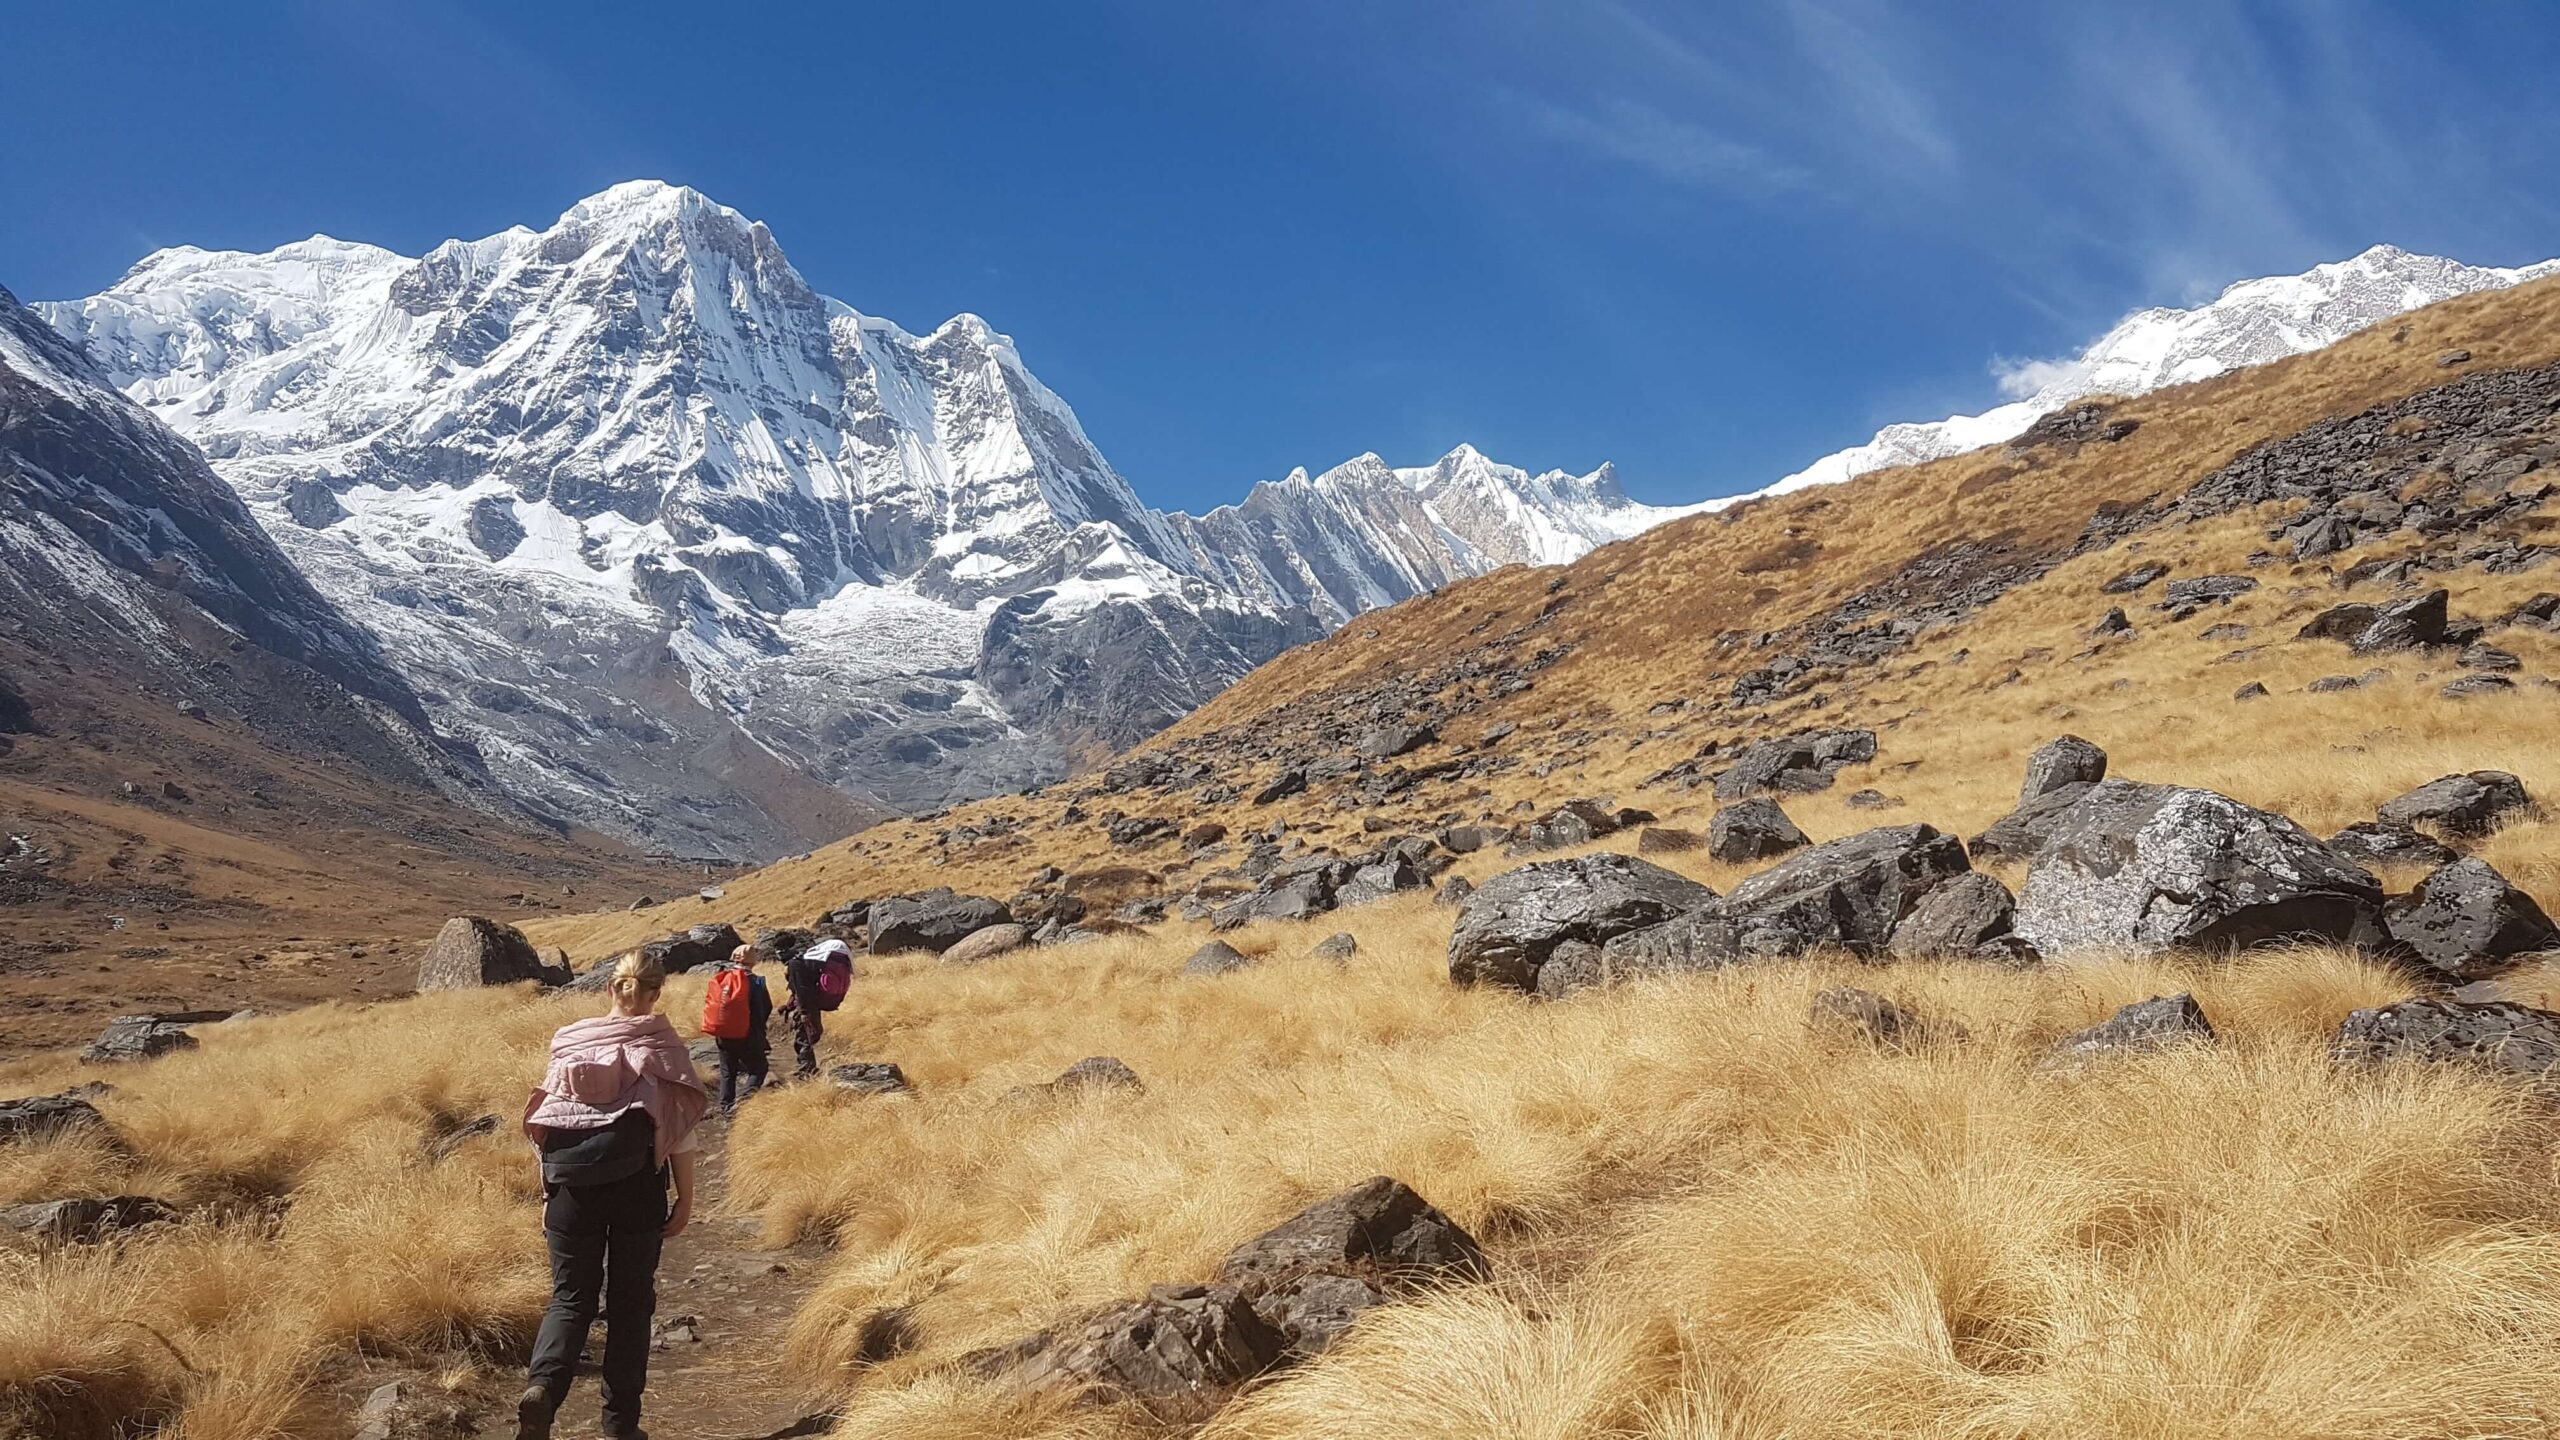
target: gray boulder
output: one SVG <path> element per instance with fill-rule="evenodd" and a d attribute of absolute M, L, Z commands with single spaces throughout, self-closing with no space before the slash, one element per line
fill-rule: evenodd
<path fill-rule="evenodd" d="M 1516 856 L 1573 847 L 1614 833 L 1621 828 L 1616 814 L 1591 799 L 1574 800 L 1522 827 L 1505 853 Z"/>
<path fill-rule="evenodd" d="M 654 960 L 670 975 L 715 966 L 727 960 L 746 939 L 732 926 L 725 923 L 695 925 L 683 931 L 647 942 L 641 948 L 642 955 Z M 611 966 L 599 966 L 609 980 Z"/>
<path fill-rule="evenodd" d="M 1443 885 L 1434 897 L 1434 904 L 1440 907 L 1455 908 L 1463 905 L 1476 889 L 1473 882 L 1464 876 L 1454 876 Z"/>
<path fill-rule="evenodd" d="M 2504 818 L 2529 812 L 2532 800 L 2518 777 L 2506 772 L 2484 770 L 2441 777 L 2384 803 L 2376 817 L 2385 824 L 2429 827 L 2448 837 L 2466 838 L 2489 834 Z"/>
<path fill-rule="evenodd" d="M 2427 876 L 2410 895 L 2391 900 L 2384 914 L 2385 929 L 2428 978 L 2455 985 L 2492 977 L 2508 968 L 2519 955 L 2560 947 L 2560 933 L 2533 898 L 2510 884 L 2497 870 L 2475 857 L 2448 863 Z"/>
<path fill-rule="evenodd" d="M 1292 1218 L 1230 1251 L 1217 1272 L 1221 1280 L 1241 1282 L 1255 1276 L 1286 1275 L 1319 1269 L 1357 1269 L 1411 1275 L 1487 1275 L 1490 1265 L 1475 1239 L 1405 1183 L 1378 1175 L 1312 1205 Z"/>
<path fill-rule="evenodd" d="M 2349 641 L 2350 648 L 2362 654 L 2447 644 L 2451 638 L 2449 633 L 2448 592 L 2440 588 L 2426 594 L 2380 607 L 2368 626 Z"/>
<path fill-rule="evenodd" d="M 0 1226 L 39 1239 L 62 1243 L 94 1243 L 115 1233 L 152 1224 L 172 1222 L 180 1218 L 177 1211 L 153 1197 L 127 1196 L 71 1198 L 0 1208 Z"/>
<path fill-rule="evenodd" d="M 890 1062 L 850 1062 L 832 1067 L 827 1072 L 829 1079 L 837 1088 L 861 1094 L 913 1093 L 915 1087 L 899 1066 Z"/>
<path fill-rule="evenodd" d="M 1815 1029 L 1850 1036 L 1881 1045 L 1896 1046 L 1915 1044 L 1928 1038 L 1928 1027 L 1915 1015 L 1875 992 L 1849 986 L 1820 991 L 1810 1003 L 1808 1020 Z"/>
<path fill-rule="evenodd" d="M 1310 952 L 1312 957 L 1340 961 L 1348 960 L 1358 954 L 1359 949 L 1356 937 L 1347 932 L 1339 932 L 1318 943 Z"/>
<path fill-rule="evenodd" d="M 2074 735 L 2064 735 L 2042 745 L 2030 757 L 2020 796 L 2021 805 L 2068 785 L 2093 784 L 2105 778 L 2108 762 L 2107 752 L 2094 744 Z"/>
<path fill-rule="evenodd" d="M 2331 1058 L 2342 1063 L 2374 1063 L 2403 1060 L 2479 1065 L 2509 1075 L 2551 1083 L 2560 1074 L 2560 1014 L 2506 1002 L 2473 1003 L 2417 997 L 2379 1008 L 2356 1010 L 2343 1022 L 2331 1048 Z"/>
<path fill-rule="evenodd" d="M 1114 1056 L 1086 1057 L 1070 1067 L 1049 1084 L 1049 1088 L 1060 1093 L 1089 1090 L 1114 1090 L 1141 1092 L 1146 1088 L 1137 1073 L 1124 1062 Z"/>
<path fill-rule="evenodd" d="M 1355 743 L 1355 748 L 1362 756 L 1373 759 L 1386 759 L 1399 757 L 1433 743 L 1438 739 L 1436 731 L 1429 725 L 1393 725 L 1374 728 L 1364 732 Z"/>
<path fill-rule="evenodd" d="M 1198 977 L 1222 975 L 1249 967 L 1254 961 L 1222 941 L 1213 939 L 1200 946 L 1187 960 L 1182 971 L 1185 975 Z"/>
<path fill-rule="evenodd" d="M 1004 903 L 987 897 L 959 894 L 945 886 L 928 891 L 874 902 L 868 917 L 869 948 L 878 955 L 925 949 L 939 955 L 986 927 L 1010 923 L 1013 918 Z"/>
<path fill-rule="evenodd" d="M 1894 958 L 1905 959 L 1974 955 L 1985 942 L 2010 932 L 2015 899 L 2004 885 L 1987 874 L 1969 870 L 1949 877 L 1928 889 L 1893 930 L 1887 949 Z"/>
<path fill-rule="evenodd" d="M 1034 1390 L 1089 1393 L 1105 1399 L 1152 1401 L 1214 1400 L 1279 1362 L 1289 1348 L 1287 1338 L 1260 1317 L 1241 1291 L 1232 1285 L 1156 1286 L 1145 1299 L 1118 1303 L 1005 1348 L 968 1357 L 967 1364 L 983 1378 Z"/>
<path fill-rule="evenodd" d="M 1803 850 L 1739 884 L 1725 903 L 1725 913 L 1739 925 L 1741 950 L 1756 956 L 1796 955 L 1819 946 L 1838 946 L 1860 956 L 1883 953 L 1895 927 L 1931 887 L 1969 868 L 1963 845 L 1924 823 L 1867 830 Z"/>
<path fill-rule="evenodd" d="M 1526 992 L 1537 990 L 1537 971 L 1559 944 L 1571 940 L 1604 945 L 1610 938 L 1659 923 L 1716 898 L 1711 889 L 1644 861 L 1618 854 L 1598 854 L 1573 859 L 1533 863 L 1488 880 L 1464 899 L 1449 947 L 1450 977 L 1459 986 L 1497 985 Z"/>
<path fill-rule="evenodd" d="M 2376 822 L 2362 822 L 2346 827 L 2327 840 L 2328 847 L 2352 863 L 2363 865 L 2443 865 L 2457 858 L 2455 852 L 2429 836 L 2403 825 Z"/>
<path fill-rule="evenodd" d="M 0 1145 L 79 1131 L 105 1131 L 105 1119 L 90 1100 L 75 1092 L 22 1098 L 0 1101 Z"/>
<path fill-rule="evenodd" d="M 176 1051 L 196 1048 L 198 1042 L 192 1031 L 194 1026 L 227 1020 L 233 1012 L 214 1010 L 122 1016 L 114 1018 L 79 1058 L 90 1064 L 129 1063 L 152 1059 Z"/>
<path fill-rule="evenodd" d="M 1266 875 L 1251 893 L 1216 908 L 1211 917 L 1214 929 L 1223 932 L 1257 921 L 1301 922 L 1335 909 L 1337 902 L 1331 863 L 1320 860 L 1313 863 L 1297 862 Z"/>
<path fill-rule="evenodd" d="M 1713 793 L 1719 801 L 1733 801 L 1764 793 L 1812 793 L 1831 788 L 1837 770 L 1873 759 L 1877 753 L 1876 736 L 1872 730 L 1829 730 L 1759 741 L 1737 752 L 1730 767 L 1714 781 Z"/>
<path fill-rule="evenodd" d="M 1553 1000 L 1606 982 L 1602 948 L 1579 939 L 1561 942 L 1536 971 L 1536 994 L 1542 999 Z"/>
<path fill-rule="evenodd" d="M 473 988 L 532 980 L 547 987 L 566 984 L 572 977 L 565 968 L 548 964 L 517 928 L 474 915 L 449 918 L 428 947 L 418 966 L 416 988 L 420 991 Z"/>
<path fill-rule="evenodd" d="M 1031 930 L 1020 923 L 1004 923 L 986 927 L 974 932 L 942 952 L 943 963 L 951 965 L 968 965 L 985 961 L 1021 948 L 1030 942 Z"/>
<path fill-rule="evenodd" d="M 2092 948 L 2230 950 L 2283 941 L 2315 941 L 2366 947 L 2381 941 L 2382 889 L 2369 873 L 2342 859 L 2287 818 L 2199 789 L 2106 780 L 2069 807 L 2032 863 L 2012 920 L 2014 931 L 2047 958 Z"/>
<path fill-rule="evenodd" d="M 2020 804 L 2017 808 L 1972 839 L 1967 849 L 1974 859 L 2030 860 L 2039 852 L 2073 807 L 2090 794 L 2095 785 L 2066 783 Z"/>
<path fill-rule="evenodd" d="M 1730 863 L 1743 863 L 1776 857 L 1808 845 L 1808 839 L 1774 800 L 1754 797 L 1728 804 L 1715 813 L 1709 827 L 1708 850 L 1712 858 Z"/>
<path fill-rule="evenodd" d="M 2120 1007 L 2109 1019 L 2066 1038 L 2056 1049 L 2064 1057 L 2087 1057 L 2107 1053 L 2136 1053 L 2154 1051 L 2182 1044 L 2212 1042 L 2216 1033 L 2190 993 L 2154 998 Z"/>
<path fill-rule="evenodd" d="M 1568 966 L 1554 990 L 1559 992 L 1585 984 L 1603 984 L 1651 976 L 1711 970 L 1753 959 L 1779 958 L 1746 954 L 1743 930 L 1720 901 L 1710 899 L 1665 922 L 1610 938 L 1592 960 L 1579 967 Z M 1546 969 L 1540 970 L 1541 994 L 1550 993 Z M 1551 968 L 1564 960 L 1561 950 Z"/>

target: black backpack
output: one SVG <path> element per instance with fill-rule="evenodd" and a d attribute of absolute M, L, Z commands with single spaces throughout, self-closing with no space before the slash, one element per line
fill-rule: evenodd
<path fill-rule="evenodd" d="M 654 1122 L 643 1106 L 634 1106 L 606 1127 L 593 1130 L 548 1129 L 541 1148 L 543 1177 L 546 1187 L 557 1185 L 580 1187 L 602 1185 L 624 1180 L 655 1166 Z"/>

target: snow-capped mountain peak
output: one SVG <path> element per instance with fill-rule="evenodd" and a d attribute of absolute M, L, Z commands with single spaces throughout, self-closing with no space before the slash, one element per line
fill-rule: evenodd
<path fill-rule="evenodd" d="M 934 804 L 1060 774 L 1070 754 L 1134 742 L 1281 649 L 1355 613 L 1503 562 L 1562 560 L 1668 513 L 1632 505 L 1611 483 L 1531 476 L 1463 447 L 1429 468 L 1398 471 L 1374 455 L 1199 518 L 1146 507 L 1002 330 L 967 312 L 920 333 L 818 294 L 764 226 L 686 186 L 632 180 L 576 203 L 549 225 L 444 242 L 418 258 L 318 236 L 265 254 L 164 250 L 95 297 L 36 308 L 94 355 L 115 384 L 197 444 L 324 591 L 377 632 L 447 728 L 479 743 L 503 781 L 568 816 L 636 837 L 673 819 L 685 844 L 769 849 L 801 839 L 787 818 L 674 804 L 666 773 L 724 745 L 765 759 L 717 761 L 727 774 L 775 764 L 898 806 Z"/>

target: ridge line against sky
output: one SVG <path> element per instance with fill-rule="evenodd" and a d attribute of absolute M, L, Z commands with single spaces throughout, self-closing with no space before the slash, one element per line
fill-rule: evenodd
<path fill-rule="evenodd" d="M 1634 496 L 1665 503 L 1754 488 L 1894 421 L 1933 419 L 1998 403 L 1997 371 L 2076 351 L 2125 314 L 2391 244 L 2482 265 L 2522 265 L 2560 252 L 2559 101 L 2540 80 L 2560 57 L 2560 11 L 2514 2 L 2455 7 L 2180 0 L 2133 15 L 1999 2 L 1949 21 L 1866 0 L 1795 0 L 1738 8 L 1645 3 L 1216 7 L 1110 0 L 1087 8 L 999 4 L 956 15 L 771 6 L 704 34 L 675 5 L 637 4 L 605 20 L 464 3 L 427 15 L 313 2 L 217 14 L 45 9 L 15 17 L 17 113 L 59 120 L 0 152 L 0 281 L 30 300 L 91 294 L 162 245 L 265 250 L 319 231 L 416 255 L 443 239 L 549 222 L 576 199 L 635 176 L 665 177 L 766 222 L 815 289 L 909 326 L 972 311 L 1009 335 L 1151 504 L 1197 511 L 1239 497 L 1250 483 L 1371 451 L 1414 465 L 1465 442 L 1531 472 L 1615 463 Z"/>

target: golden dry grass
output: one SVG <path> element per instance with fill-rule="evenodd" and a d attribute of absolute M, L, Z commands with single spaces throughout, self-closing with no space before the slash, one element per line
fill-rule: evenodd
<path fill-rule="evenodd" d="M 1272 959 L 1215 981 L 1178 974 L 1190 936 L 1001 960 L 959 975 L 914 965 L 866 978 L 843 1040 L 920 1078 L 920 1096 L 876 1101 L 791 1092 L 751 1109 L 732 1145 L 738 1183 L 781 1238 L 811 1227 L 834 1237 L 840 1255 L 798 1320 L 791 1359 L 853 1396 L 839 1435 L 1084 1435 L 1102 1422 L 965 1382 L 948 1362 L 1090 1305 L 1210 1274 L 1224 1251 L 1312 1199 L 1377 1172 L 1404 1176 L 1492 1245 L 1500 1279 L 1376 1316 L 1341 1350 L 1232 1406 L 1210 1433 L 1240 1436 L 2528 1435 L 2560 1413 L 2560 1374 L 2529 1358 L 2560 1339 L 2560 1204 L 2553 1114 L 2514 1087 L 2455 1071 L 2337 1072 L 2324 1043 L 2346 1011 L 2404 994 L 2399 981 L 2356 958 L 2314 950 L 2189 971 L 2131 959 L 2027 976 L 1974 966 L 1781 966 L 1631 988 L 1551 1006 L 1447 987 L 1432 912 L 1404 904 L 1351 916 L 1365 952 L 1344 967 L 1299 957 L 1315 927 L 1246 935 Z M 2225 1032 L 2225 1045 L 2065 1073 L 2042 1063 L 2053 1039 L 2131 1000 L 2191 987 Z M 1850 1044 L 1807 1028 L 1810 994 L 1832 983 L 1868 984 L 1969 1036 L 1904 1053 Z M 1005 1092 L 1094 1052 L 1119 1055 L 1148 1079 L 1147 1093 L 1024 1103 Z M 914 1317 L 922 1348 L 877 1367 L 856 1358 L 865 1319 L 892 1306 Z"/>

